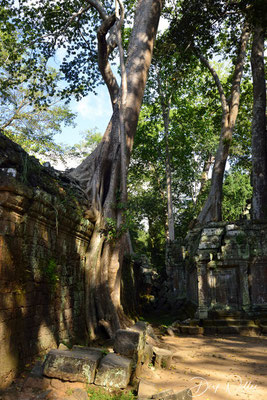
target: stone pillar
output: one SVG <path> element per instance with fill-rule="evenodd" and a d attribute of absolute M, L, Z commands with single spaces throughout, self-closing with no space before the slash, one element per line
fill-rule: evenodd
<path fill-rule="evenodd" d="M 204 319 L 208 317 L 208 310 L 207 299 L 208 301 L 207 294 L 208 296 L 207 289 L 207 277 L 206 264 L 201 264 L 197 266 L 198 291 L 198 308 L 196 313 L 196 317 L 200 319 Z"/>
<path fill-rule="evenodd" d="M 240 284 L 240 291 L 241 309 L 246 312 L 252 311 L 251 310 L 251 304 L 249 290 L 249 285 L 248 266 L 248 262 L 240 262 L 239 264 Z"/>

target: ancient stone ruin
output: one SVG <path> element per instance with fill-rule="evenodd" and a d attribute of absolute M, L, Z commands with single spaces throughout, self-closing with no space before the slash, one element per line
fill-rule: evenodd
<path fill-rule="evenodd" d="M 56 349 L 60 342 L 86 344 L 87 332 L 85 324 L 85 278 L 90 240 L 94 226 L 87 209 L 84 195 L 80 188 L 58 171 L 41 166 L 36 159 L 26 154 L 19 146 L 0 134 L 0 349 L 1 364 L 0 375 L 0 388 L 7 387 L 20 370 L 37 355 L 47 354 L 50 349 Z M 182 253 L 179 246 L 173 246 L 168 255 L 169 261 L 168 282 L 157 282 L 157 275 L 150 267 L 140 264 L 139 269 L 143 275 L 135 278 L 135 287 L 130 277 L 123 275 L 122 286 L 123 299 L 126 310 L 130 310 L 136 300 L 136 286 L 148 288 L 150 295 L 155 290 L 153 304 L 156 309 L 167 305 L 176 312 L 181 311 L 183 304 L 191 304 L 195 319 L 187 324 L 178 321 L 172 328 L 173 334 L 194 333 L 235 333 L 251 331 L 257 334 L 267 333 L 267 250 L 266 246 L 267 224 L 247 221 L 233 223 L 211 223 L 204 227 L 196 228 L 189 233 Z M 87 371 L 86 380 L 96 383 L 107 382 L 104 371 L 116 370 L 116 362 L 123 365 L 124 387 L 134 373 L 147 358 L 152 357 L 147 348 L 141 358 L 139 350 L 141 338 L 135 328 L 126 333 L 118 330 L 114 346 L 114 353 L 103 356 L 103 351 L 74 347 L 70 353 L 53 350 L 48 357 L 44 373 L 49 374 L 53 365 L 65 360 L 59 378 L 63 380 L 66 367 L 71 359 L 76 360 L 78 370 Z M 170 361 L 162 349 L 153 347 L 154 362 L 158 366 L 168 366 Z M 212 325 L 215 318 L 217 326 Z"/>
<path fill-rule="evenodd" d="M 73 382 L 82 382 L 113 389 L 125 389 L 130 384 L 134 387 L 138 387 L 138 400 L 156 399 L 169 400 L 192 400 L 192 395 L 191 390 L 187 389 L 176 393 L 171 390 L 163 391 L 159 391 L 141 379 L 142 367 L 152 362 L 156 368 L 171 368 L 172 356 L 171 351 L 147 344 L 148 326 L 145 322 L 139 322 L 128 329 L 121 329 L 116 332 L 113 349 L 110 353 L 100 348 L 75 346 L 70 350 L 51 350 L 47 355 L 44 363 L 43 370 L 44 376 L 54 379 Z"/>
<path fill-rule="evenodd" d="M 189 299 L 197 304 L 197 318 L 206 318 L 214 312 L 221 311 L 237 312 L 260 317 L 267 309 L 267 248 L 266 243 L 267 223 L 253 222 L 248 220 L 229 224 L 228 222 L 211 223 L 204 227 L 194 229 L 187 235 L 187 243 L 184 250 L 186 276 L 187 274 L 186 291 Z"/>

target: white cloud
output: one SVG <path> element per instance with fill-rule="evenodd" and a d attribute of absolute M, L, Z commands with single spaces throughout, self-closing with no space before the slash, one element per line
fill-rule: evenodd
<path fill-rule="evenodd" d="M 85 97 L 75 105 L 75 108 L 79 115 L 84 118 L 88 120 L 94 120 L 101 117 L 109 115 L 111 116 L 112 109 L 111 106 L 110 101 L 108 96 L 100 91 L 100 93 L 96 96 L 88 95 L 90 96 Z"/>

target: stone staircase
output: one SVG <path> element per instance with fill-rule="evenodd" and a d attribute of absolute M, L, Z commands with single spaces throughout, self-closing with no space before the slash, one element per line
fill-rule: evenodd
<path fill-rule="evenodd" d="M 174 334 L 200 335 L 204 334 L 207 335 L 222 335 L 229 334 L 233 335 L 250 336 L 267 335 L 267 315 L 250 316 L 240 312 L 211 312 L 208 319 L 200 320 L 188 320 L 187 323 L 174 323 L 171 328 Z"/>

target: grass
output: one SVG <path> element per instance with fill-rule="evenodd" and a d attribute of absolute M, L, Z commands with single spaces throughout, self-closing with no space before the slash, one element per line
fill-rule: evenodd
<path fill-rule="evenodd" d="M 121 390 L 110 392 L 102 388 L 89 387 L 87 390 L 88 396 L 90 400 L 133 400 L 137 398 L 134 395 L 131 391 L 123 391 Z"/>

